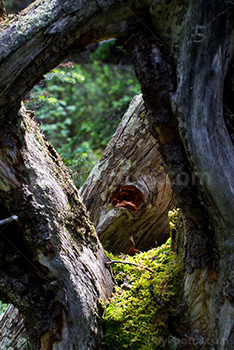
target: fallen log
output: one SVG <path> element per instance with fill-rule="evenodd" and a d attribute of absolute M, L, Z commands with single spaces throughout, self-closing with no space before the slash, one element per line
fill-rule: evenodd
<path fill-rule="evenodd" d="M 106 250 L 116 253 L 125 252 L 129 245 L 133 245 L 135 249 L 145 250 L 163 243 L 169 236 L 169 230 L 168 211 L 175 207 L 176 203 L 175 197 L 170 185 L 170 181 L 163 168 L 157 142 L 150 132 L 151 128 L 141 95 L 134 97 L 117 130 L 108 145 L 99 161 L 95 165 L 88 178 L 80 190 L 80 194 L 103 245 Z"/>

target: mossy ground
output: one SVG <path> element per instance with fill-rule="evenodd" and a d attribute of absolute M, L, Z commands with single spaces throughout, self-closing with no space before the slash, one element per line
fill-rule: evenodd
<path fill-rule="evenodd" d="M 133 350 L 172 349 L 176 349 L 176 344 L 173 345 L 173 338 L 170 333 L 168 325 L 170 314 L 174 312 L 177 306 L 181 301 L 183 288 L 182 271 L 183 268 L 181 259 L 171 250 L 171 240 L 169 239 L 164 245 L 136 255 L 132 257 L 126 255 L 115 258 L 112 254 L 108 254 L 111 259 L 129 261 L 152 269 L 154 273 L 142 268 L 119 263 L 111 265 L 117 284 L 113 294 L 106 308 L 103 316 L 105 331 L 105 342 L 107 350 L 114 350 L 129 349 Z"/>

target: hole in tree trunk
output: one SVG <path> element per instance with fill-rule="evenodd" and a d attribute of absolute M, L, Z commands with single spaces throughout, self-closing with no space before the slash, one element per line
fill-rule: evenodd
<path fill-rule="evenodd" d="M 115 206 L 130 210 L 130 211 L 134 212 L 138 212 L 139 208 L 143 201 L 143 195 L 141 191 L 139 189 L 132 185 L 125 185 L 123 186 L 119 186 L 115 192 L 111 195 L 109 202 L 110 203 Z"/>

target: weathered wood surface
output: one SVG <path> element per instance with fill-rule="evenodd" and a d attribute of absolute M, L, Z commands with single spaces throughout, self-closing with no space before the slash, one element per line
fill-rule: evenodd
<path fill-rule="evenodd" d="M 105 265 L 107 259 L 93 227 L 89 220 L 84 207 L 80 200 L 78 192 L 60 158 L 52 146 L 45 142 L 36 123 L 32 120 L 33 114 L 29 113 L 22 106 L 15 126 L 9 125 L 0 130 L 1 145 L 0 150 L 0 219 L 8 218 L 14 214 L 18 219 L 1 226 L 0 259 L 1 274 L 0 279 L 0 299 L 17 307 L 24 317 L 26 330 L 30 340 L 30 350 L 52 349 L 55 343 L 57 349 L 65 350 L 67 344 L 76 349 L 98 349 L 102 338 L 102 327 L 99 321 L 99 299 L 106 300 L 112 292 L 112 277 L 110 271 Z"/>
<path fill-rule="evenodd" d="M 146 250 L 164 242 L 169 236 L 169 230 L 168 211 L 174 207 L 176 202 L 169 179 L 162 165 L 162 159 L 158 150 L 158 143 L 151 134 L 151 128 L 141 95 L 134 97 L 117 130 L 100 159 L 95 165 L 88 178 L 80 190 L 80 194 L 101 241 L 105 249 L 116 253 L 125 252 L 127 248 L 133 246 L 140 250 Z"/>
<path fill-rule="evenodd" d="M 153 40 L 140 21 L 132 27 L 132 36 L 126 37 L 127 43 L 126 47 L 132 52 L 136 74 L 141 84 L 143 96 L 147 107 L 153 112 L 152 125 L 161 146 L 160 150 L 166 165 L 165 168 L 169 176 L 179 204 L 186 217 L 186 236 L 184 252 L 186 270 L 184 292 L 191 318 L 192 329 L 199 330 L 198 338 L 202 349 L 211 348 L 222 350 L 234 349 L 233 294 L 234 288 L 233 284 L 234 260 L 233 252 L 234 238 L 234 179 L 233 144 L 225 124 L 223 99 L 225 95 L 224 78 L 233 64 L 234 40 L 233 42 L 234 28 L 233 4 L 219 0 L 215 2 L 199 0 L 195 2 L 183 2 L 183 6 L 179 1 L 163 2 L 153 7 L 151 12 L 153 24 L 160 38 L 155 36 Z"/>
<path fill-rule="evenodd" d="M 7 350 L 11 349 L 18 350 L 29 350 L 28 341 L 26 337 L 26 332 L 22 316 L 19 314 L 18 310 L 11 305 L 9 305 L 7 309 L 3 315 L 1 315 L 0 322 L 0 350 Z"/>

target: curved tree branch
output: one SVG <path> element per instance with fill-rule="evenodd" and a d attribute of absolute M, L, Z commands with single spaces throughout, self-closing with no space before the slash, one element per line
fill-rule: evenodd
<path fill-rule="evenodd" d="M 0 107 L 1 111 L 0 120 L 4 124 L 4 117 L 8 119 L 14 118 L 20 107 L 20 102 L 27 92 L 39 81 L 43 79 L 43 75 L 53 68 L 69 55 L 73 52 L 78 52 L 84 50 L 87 45 L 106 39 L 121 36 L 126 31 L 129 22 L 134 21 L 136 16 L 150 6 L 147 1 L 141 2 L 108 0 L 96 1 L 95 0 L 89 1 L 89 7 L 84 0 L 77 1 L 73 0 L 61 1 L 37 0 L 27 8 L 17 15 L 3 23 L 0 35 L 1 46 L 0 51 Z"/>

